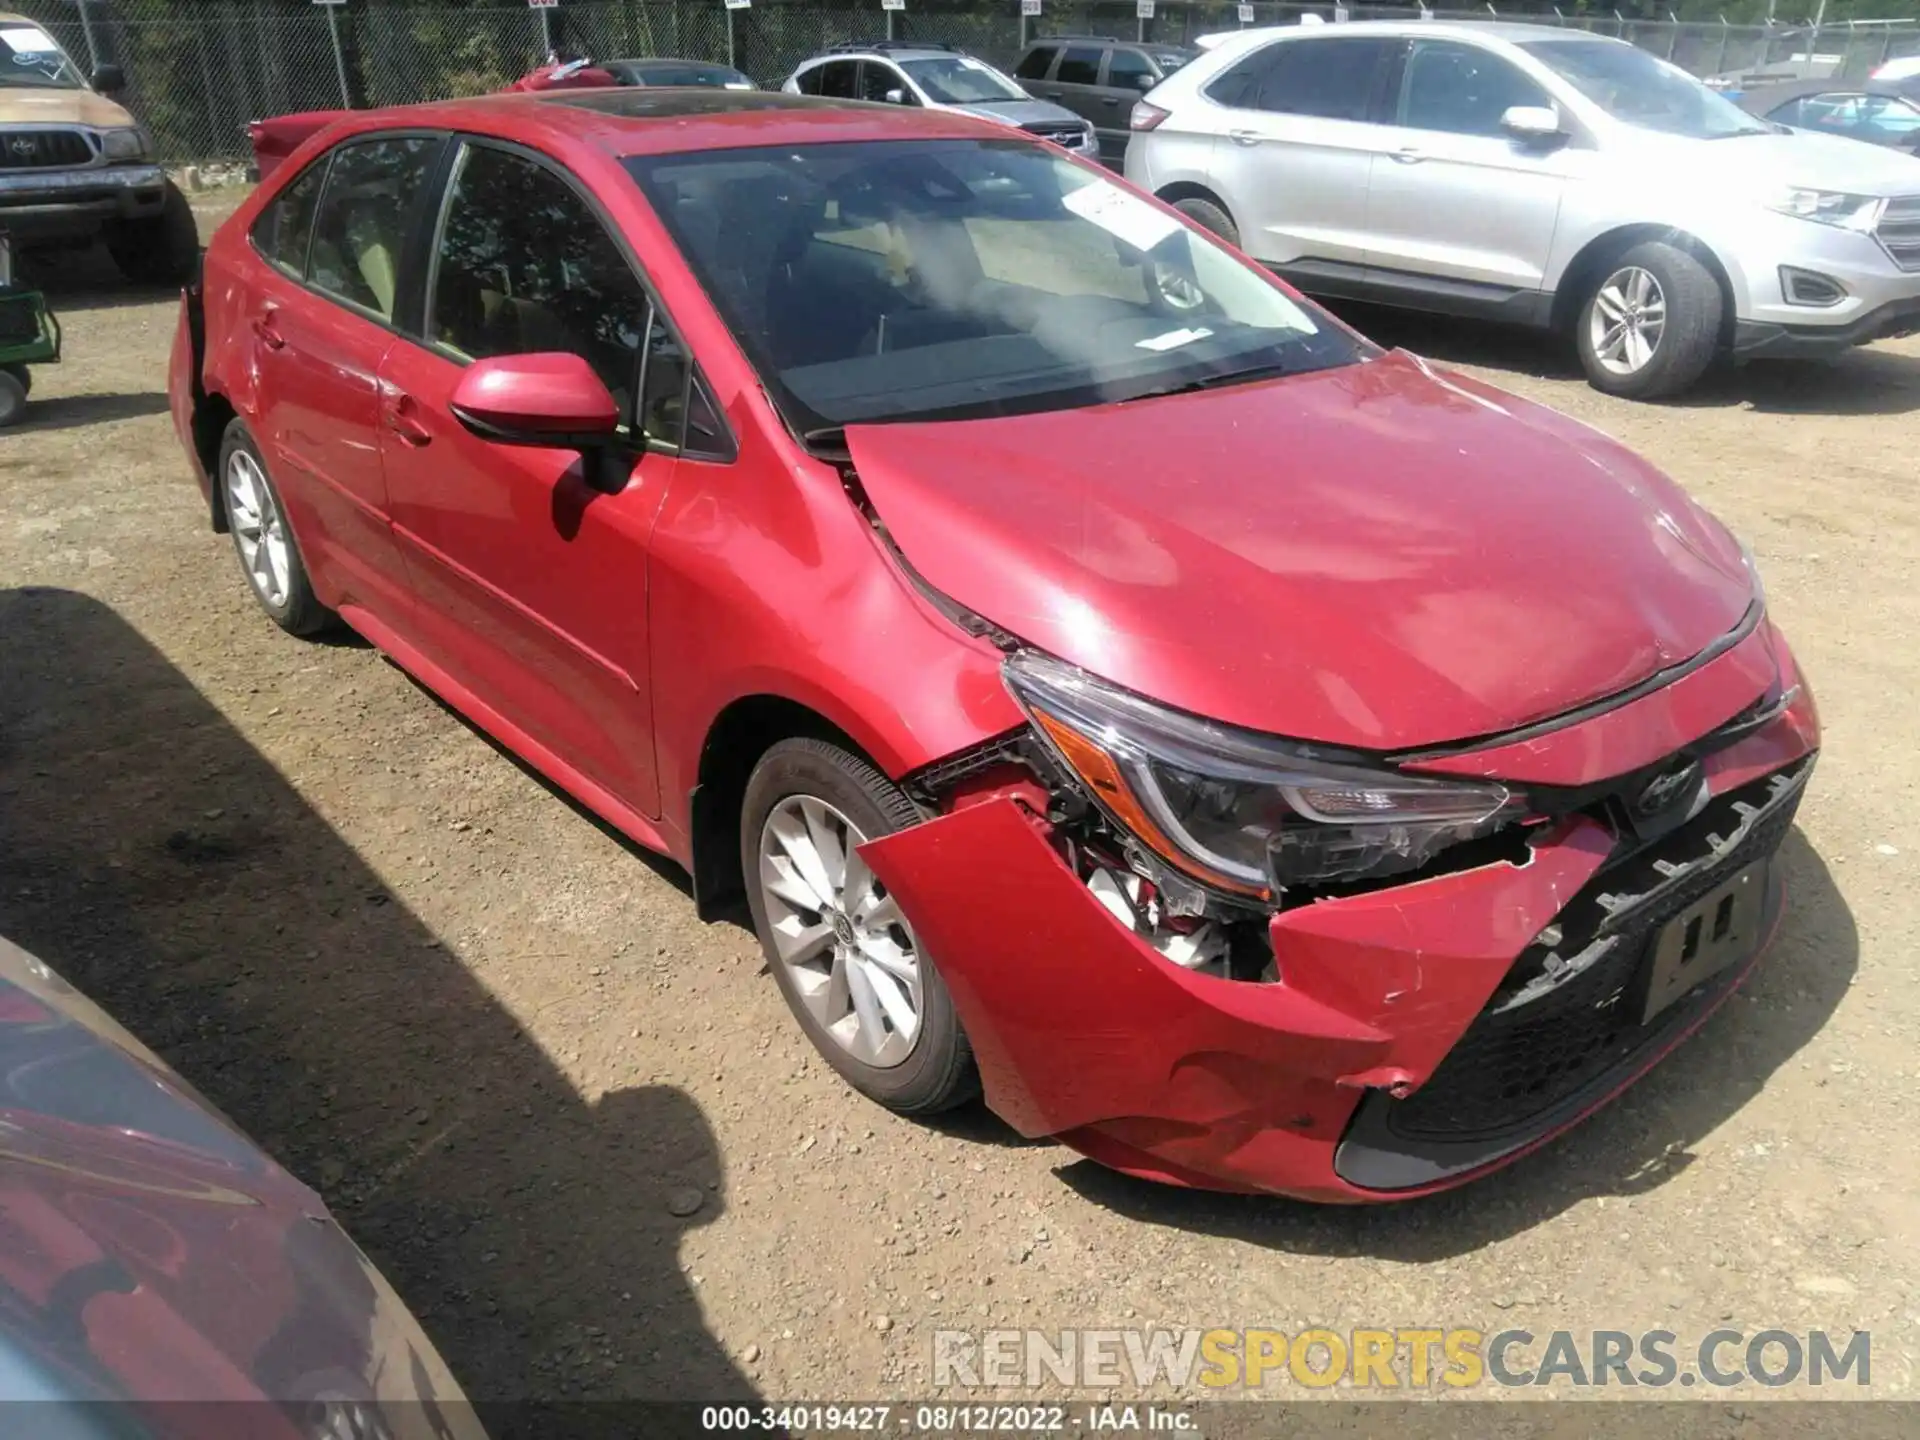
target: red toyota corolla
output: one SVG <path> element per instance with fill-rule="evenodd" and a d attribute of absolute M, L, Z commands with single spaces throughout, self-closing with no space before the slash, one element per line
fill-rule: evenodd
<path fill-rule="evenodd" d="M 1702 1021 L 1748 971 L 1781 914 L 1776 853 L 1818 746 L 1816 712 L 1740 544 L 1668 479 L 1597 433 L 1483 384 L 1377 349 L 1169 210 L 1046 144 L 961 116 L 766 94 L 619 90 L 491 99 L 363 113 L 311 137 L 213 238 L 175 339 L 171 397 L 178 430 L 262 608 L 296 635 L 340 618 L 612 825 L 685 864 L 702 914 L 741 894 L 800 1027 L 855 1088 L 901 1113 L 938 1111 L 975 1093 L 1024 1135 L 1051 1135 L 1117 1169 L 1183 1184 L 1364 1201 L 1439 1189 L 1507 1161 L 1605 1102 Z"/>

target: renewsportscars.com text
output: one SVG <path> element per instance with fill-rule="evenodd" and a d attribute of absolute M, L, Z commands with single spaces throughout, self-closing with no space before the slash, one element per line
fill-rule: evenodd
<path fill-rule="evenodd" d="M 1870 1386 L 1872 1337 L 1867 1331 L 1714 1330 L 1690 1341 L 1669 1330 L 1532 1331 L 1516 1328 L 1490 1332 L 1464 1327 L 1399 1327 L 1282 1331 L 1270 1329 L 1108 1330 L 938 1330 L 933 1333 L 932 1381 L 937 1388 L 975 1389 L 1155 1387 L 1218 1392 L 1288 1385 L 1317 1389 L 1345 1386 L 1378 1390 L 1481 1387 L 1610 1387 L 1685 1388 Z"/>

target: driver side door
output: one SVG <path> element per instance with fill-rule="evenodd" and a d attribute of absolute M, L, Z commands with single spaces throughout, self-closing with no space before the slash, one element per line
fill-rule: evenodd
<path fill-rule="evenodd" d="M 1553 106 L 1546 90 L 1503 56 L 1457 40 L 1415 40 L 1403 61 L 1391 113 L 1395 128 L 1391 145 L 1373 159 L 1367 195 L 1367 263 L 1373 268 L 1466 283 L 1492 304 L 1516 292 L 1540 294 L 1567 181 L 1593 152 L 1574 139 L 1551 145 L 1517 139 L 1503 131 L 1500 118 L 1512 106 Z"/>

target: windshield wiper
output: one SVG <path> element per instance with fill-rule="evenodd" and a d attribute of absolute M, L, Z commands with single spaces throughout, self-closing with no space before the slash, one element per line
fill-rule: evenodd
<path fill-rule="evenodd" d="M 1126 398 L 1130 400 L 1160 397 L 1201 391 L 1265 379 L 1285 377 L 1300 373 L 1303 367 L 1294 364 L 1271 363 L 1208 374 L 1192 380 L 1147 390 Z"/>

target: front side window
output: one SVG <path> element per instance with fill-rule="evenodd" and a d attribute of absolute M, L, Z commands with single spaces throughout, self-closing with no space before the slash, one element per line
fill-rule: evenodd
<path fill-rule="evenodd" d="M 0 89 L 85 89 L 85 82 L 76 68 L 48 33 L 37 26 L 0 17 Z"/>
<path fill-rule="evenodd" d="M 1008 78 L 986 63 L 971 56 L 945 56 L 937 58 L 904 60 L 901 67 L 936 103 L 957 105 L 986 104 L 1028 100 L 1028 96 Z"/>
<path fill-rule="evenodd" d="M 587 360 L 614 396 L 624 417 L 631 414 L 642 346 L 652 320 L 651 300 L 596 214 L 570 185 L 549 169 L 522 156 L 486 146 L 468 146 L 462 154 L 447 202 L 433 267 L 428 333 L 433 342 L 465 359 L 545 352 L 572 352 Z"/>
<path fill-rule="evenodd" d="M 1065 50 L 1054 78 L 1059 83 L 1086 85 L 1097 85 L 1102 51 L 1096 47 L 1073 46 Z"/>
<path fill-rule="evenodd" d="M 1028 142 L 1012 140 L 892 141 L 636 156 L 626 162 L 794 429 L 803 434 L 856 423 L 1020 413 L 1124 400 L 1258 374 L 1292 373 L 1354 362 L 1363 344 L 1199 231 L 1120 185 Z"/>
<path fill-rule="evenodd" d="M 1056 47 L 1043 45 L 1033 47 L 1021 60 L 1015 73 L 1019 79 L 1037 80 L 1045 78 L 1056 53 Z"/>
<path fill-rule="evenodd" d="M 914 96 L 897 71 L 884 62 L 869 60 L 862 63 L 860 74 L 860 99 L 878 103 L 918 103 Z M 901 99 L 896 102 L 889 102 L 890 92 L 897 92 Z"/>
<path fill-rule="evenodd" d="M 329 158 L 322 157 L 281 190 L 256 220 L 251 233 L 255 246 L 264 257 L 296 279 L 304 279 L 315 212 L 327 174 Z"/>
<path fill-rule="evenodd" d="M 1157 76 L 1146 56 L 1136 51 L 1117 49 L 1110 53 L 1108 61 L 1108 85 L 1145 91 L 1157 83 Z"/>
<path fill-rule="evenodd" d="M 411 136 L 351 142 L 335 150 L 317 215 L 307 263 L 307 279 L 315 288 L 389 320 L 393 319 L 400 265 L 413 207 L 444 144 L 439 137 Z"/>
<path fill-rule="evenodd" d="M 1882 143 L 1903 142 L 1920 133 L 1920 108 L 1895 97 L 1854 92 L 1833 92 L 1800 98 L 1771 112 L 1769 118 L 1777 122 Z"/>
<path fill-rule="evenodd" d="M 1417 129 L 1475 136 L 1502 136 L 1501 118 L 1510 107 L 1547 107 L 1553 103 L 1543 88 L 1501 57 L 1476 47 L 1453 42 L 1416 41 L 1403 72 L 1398 120 L 1401 125 Z"/>
<path fill-rule="evenodd" d="M 1699 139 L 1720 139 L 1771 133 L 1766 125 L 1679 68 L 1622 41 L 1555 39 L 1522 42 L 1520 48 L 1554 71 L 1613 119 L 1642 128 Z"/>

